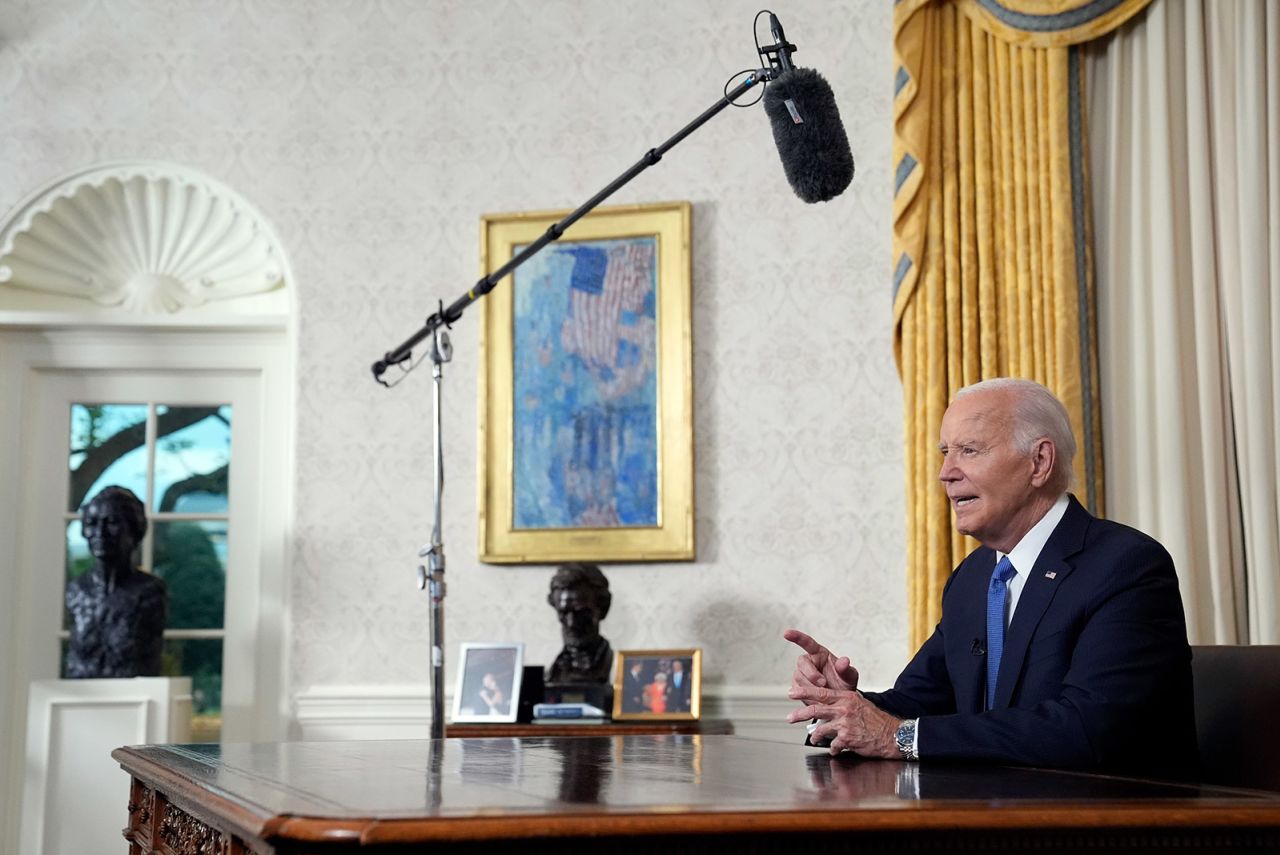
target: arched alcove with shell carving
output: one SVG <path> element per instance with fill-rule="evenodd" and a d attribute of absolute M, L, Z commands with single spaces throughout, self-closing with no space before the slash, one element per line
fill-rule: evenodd
<path fill-rule="evenodd" d="M 159 161 L 113 162 L 93 166 L 51 182 L 15 207 L 0 224 L 0 319 L 21 323 L 24 316 L 70 315 L 88 319 L 128 317 L 132 323 L 164 325 L 179 320 L 216 325 L 219 317 L 284 325 L 290 312 L 288 262 L 271 226 L 256 208 L 228 186 L 191 168 Z"/>
<path fill-rule="evenodd" d="M 55 678 L 59 674 L 64 576 L 47 568 L 65 567 L 76 512 L 68 486 L 78 448 L 70 424 L 73 408 L 142 407 L 141 443 L 125 450 L 149 462 L 158 454 L 162 409 L 211 409 L 228 427 L 225 441 L 226 505 L 191 524 L 221 526 L 224 616 L 218 628 L 166 627 L 173 640 L 221 645 L 222 734 L 239 741 L 277 740 L 285 734 L 286 623 L 292 523 L 296 309 L 294 279 L 284 247 L 266 216 L 238 191 L 207 174 L 172 162 L 133 160 L 90 165 L 47 182 L 0 217 L 0 402 L 0 482 L 13 487 L 0 500 L 0 577 L 15 580 L 12 597 L 0 597 L 0 698 L 25 698 L 31 680 Z M 0 702 L 0 776 L 7 757 L 23 757 L 26 705 Z M 155 538 L 160 526 L 190 515 L 162 509 L 152 489 L 156 470 L 146 468 L 141 497 L 154 521 L 147 537 Z M 183 462 L 174 470 L 183 478 L 210 474 Z"/>

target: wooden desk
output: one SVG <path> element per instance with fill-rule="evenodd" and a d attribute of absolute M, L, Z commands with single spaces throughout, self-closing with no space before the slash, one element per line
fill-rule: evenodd
<path fill-rule="evenodd" d="M 448 723 L 445 728 L 445 736 L 450 738 L 529 737 L 565 736 L 616 736 L 670 734 L 730 735 L 734 733 L 731 721 L 724 719 L 702 719 L 695 720 L 659 721 L 647 720 L 614 722 L 608 721 L 595 724 L 577 724 L 570 722 L 551 722 L 535 724 L 511 723 L 494 724 L 486 723 Z"/>
<path fill-rule="evenodd" d="M 125 747 L 112 754 L 134 778 L 126 833 L 132 853 L 333 853 L 367 847 L 381 851 L 486 852 L 538 851 L 560 853 L 704 852 L 799 853 L 999 850 L 1175 852 L 1280 851 L 1280 794 L 1047 771 L 832 758 L 813 749 L 730 736 L 632 735 L 326 743 Z"/>

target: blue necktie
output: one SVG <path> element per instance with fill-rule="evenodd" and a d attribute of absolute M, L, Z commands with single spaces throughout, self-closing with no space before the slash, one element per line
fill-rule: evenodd
<path fill-rule="evenodd" d="M 998 672 L 1003 650 L 1005 627 L 1005 606 L 1008 590 L 1007 582 L 1016 572 L 1007 555 L 996 565 L 989 584 L 987 603 L 987 654 L 986 709 L 993 709 Z"/>

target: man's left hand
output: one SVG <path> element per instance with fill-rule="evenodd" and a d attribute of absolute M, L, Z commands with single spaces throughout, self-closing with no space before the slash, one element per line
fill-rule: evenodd
<path fill-rule="evenodd" d="M 834 755 L 848 749 L 862 756 L 889 759 L 902 759 L 896 743 L 896 731 L 903 721 L 878 708 L 856 692 L 793 685 L 789 692 L 791 698 L 807 704 L 789 714 L 788 721 L 794 723 L 815 719 L 823 720 L 810 735 L 810 741 L 817 745 L 830 738 L 829 751 Z"/>

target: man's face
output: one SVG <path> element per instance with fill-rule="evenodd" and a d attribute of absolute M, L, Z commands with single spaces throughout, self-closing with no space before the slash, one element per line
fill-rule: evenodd
<path fill-rule="evenodd" d="M 955 514 L 957 530 L 973 537 L 989 547 L 1008 553 L 1045 511 L 1035 500 L 1039 491 L 1033 483 L 1035 467 L 1030 456 L 1019 453 L 1014 444 L 1012 407 L 1015 396 L 1007 391 L 993 390 L 972 393 L 958 399 L 947 409 L 942 421 L 939 446 L 943 458 L 939 476 Z"/>
<path fill-rule="evenodd" d="M 554 603 L 562 628 L 562 637 L 565 642 L 578 644 L 592 640 L 599 635 L 599 617 L 593 598 L 587 594 L 572 588 L 558 589 L 554 598 Z"/>
<path fill-rule="evenodd" d="M 92 501 L 82 512 L 82 533 L 88 544 L 90 552 L 95 558 L 111 564 L 129 560 L 137 542 L 135 538 L 128 514 L 121 501 L 109 498 Z"/>

